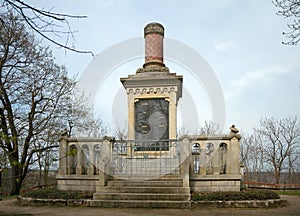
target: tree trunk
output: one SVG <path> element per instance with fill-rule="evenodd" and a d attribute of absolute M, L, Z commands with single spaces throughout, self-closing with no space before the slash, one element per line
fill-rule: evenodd
<path fill-rule="evenodd" d="M 46 185 L 48 184 L 48 172 L 49 172 L 48 168 L 45 167 L 44 172 L 44 176 L 43 177 L 44 181 L 43 184 Z"/>
<path fill-rule="evenodd" d="M 275 183 L 278 184 L 280 183 L 280 171 L 276 170 L 275 169 L 274 175 L 275 173 Z"/>
<path fill-rule="evenodd" d="M 39 161 L 39 179 L 38 186 L 41 186 L 42 184 L 42 182 L 43 172 L 41 163 Z"/>
<path fill-rule="evenodd" d="M 21 170 L 18 165 L 13 165 L 12 167 L 12 171 L 11 186 L 10 195 L 19 195 L 20 193 L 22 183 L 24 178 L 21 176 L 21 172 L 20 172 Z"/>

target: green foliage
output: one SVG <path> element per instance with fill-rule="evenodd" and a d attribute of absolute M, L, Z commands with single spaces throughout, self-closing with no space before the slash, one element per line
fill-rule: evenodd
<path fill-rule="evenodd" d="M 68 156 L 73 156 L 74 158 L 77 154 L 77 148 L 72 148 L 74 149 L 70 149 L 69 153 L 68 151 Z"/>
<path fill-rule="evenodd" d="M 16 160 L 12 162 L 13 167 L 14 166 L 17 166 L 21 168 L 22 167 L 24 167 L 24 165 L 18 161 L 16 161 Z"/>
<path fill-rule="evenodd" d="M 91 192 L 79 191 L 62 191 L 58 190 L 55 188 L 45 188 L 41 189 L 36 189 L 29 191 L 26 192 L 22 194 L 23 197 L 27 197 L 45 199 L 90 199 L 94 196 L 93 195 Z"/>
<path fill-rule="evenodd" d="M 278 199 L 280 198 L 278 194 L 272 191 L 264 190 L 243 190 L 245 191 L 235 192 L 208 192 L 204 193 L 204 192 L 193 193 L 192 196 L 192 200 L 197 201 L 233 201 L 254 200 L 263 200 L 274 199 Z"/>

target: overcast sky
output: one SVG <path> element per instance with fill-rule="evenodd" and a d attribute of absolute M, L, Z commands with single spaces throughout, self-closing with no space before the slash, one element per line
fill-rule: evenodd
<path fill-rule="evenodd" d="M 249 1 L 231 0 L 206 1 L 202 0 L 186 1 L 170 1 L 106 0 L 97 1 L 93 0 L 35 1 L 31 0 L 32 4 L 40 7 L 51 8 L 53 12 L 59 12 L 77 15 L 88 15 L 87 19 L 74 20 L 70 22 L 72 29 L 77 31 L 75 44 L 77 49 L 90 50 L 97 55 L 117 43 L 129 39 L 143 36 L 143 27 L 150 22 L 160 22 L 165 28 L 165 37 L 175 39 L 196 50 L 209 64 L 216 76 L 224 94 L 226 110 L 226 127 L 233 123 L 240 129 L 247 131 L 257 126 L 260 118 L 273 116 L 279 118 L 297 115 L 300 119 L 300 46 L 287 46 L 280 43 L 286 39 L 281 32 L 288 31 L 287 24 L 288 20 L 276 15 L 276 9 L 270 0 L 253 0 Z M 82 74 L 93 60 L 91 56 L 63 51 L 52 46 L 58 63 L 65 64 L 71 74 Z M 116 68 L 106 80 L 106 84 L 115 89 L 113 95 L 103 94 L 107 97 L 113 98 L 122 87 L 118 78 L 135 73 L 136 69 L 142 66 L 144 59 L 136 59 Z M 195 98 L 200 96 L 206 97 L 205 92 L 193 87 L 188 90 L 194 99 L 199 113 L 203 110 L 199 121 L 210 120 L 212 117 L 210 111 L 209 98 L 202 101 Z M 96 107 L 96 111 L 106 121 L 110 121 L 112 113 L 108 110 L 115 110 L 113 99 L 109 100 L 102 95 L 102 101 L 108 101 L 105 106 Z M 171 71 L 184 75 L 184 87 L 195 85 L 184 68 L 174 64 L 166 62 Z M 118 106 L 116 110 L 121 110 L 123 116 L 128 116 L 126 110 Z"/>

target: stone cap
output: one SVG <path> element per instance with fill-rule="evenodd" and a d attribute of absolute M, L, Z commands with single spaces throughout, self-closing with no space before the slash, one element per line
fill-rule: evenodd
<path fill-rule="evenodd" d="M 164 28 L 161 24 L 156 22 L 152 22 L 152 23 L 147 24 L 144 29 L 144 36 L 148 35 L 146 34 L 157 33 L 161 35 L 164 36 Z"/>

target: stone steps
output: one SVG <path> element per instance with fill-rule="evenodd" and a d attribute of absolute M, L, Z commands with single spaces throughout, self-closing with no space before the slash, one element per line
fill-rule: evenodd
<path fill-rule="evenodd" d="M 183 187 L 182 179 L 175 178 L 174 176 L 168 179 L 166 176 L 162 179 L 150 180 L 121 180 L 117 179 L 109 180 L 106 187 L 97 187 L 90 204 L 91 206 L 104 207 L 127 208 L 191 208 L 190 197 L 190 187 Z"/>
<path fill-rule="evenodd" d="M 99 187 L 97 188 L 97 192 L 102 193 L 151 193 L 170 194 L 174 193 L 179 194 L 187 194 L 190 192 L 190 188 L 188 187 L 114 187 L 108 186 L 110 187 Z"/>
<path fill-rule="evenodd" d="M 161 200 L 178 201 L 189 201 L 190 199 L 190 195 L 188 194 L 178 194 L 172 193 L 174 194 L 158 193 L 102 193 L 98 192 L 93 195 L 93 199 L 96 200 L 143 200 L 156 200 L 163 201 Z"/>
<path fill-rule="evenodd" d="M 114 180 L 122 180 L 139 181 L 150 181 L 148 180 L 155 181 L 169 180 L 168 181 L 174 180 L 181 181 L 181 176 L 177 173 L 171 173 L 158 175 L 148 174 L 143 173 L 143 174 L 136 175 L 128 174 L 115 174 L 111 181 Z"/>
<path fill-rule="evenodd" d="M 169 208 L 173 208 L 182 209 L 191 208 L 191 202 L 189 201 L 169 201 L 149 200 L 100 200 L 90 200 L 89 206 L 95 207 L 108 208 Z"/>
<path fill-rule="evenodd" d="M 181 187 L 183 186 L 182 181 L 183 180 L 169 180 L 171 181 L 163 180 L 122 180 L 111 180 L 113 181 L 108 181 L 108 182 L 107 186 L 110 187 Z"/>

